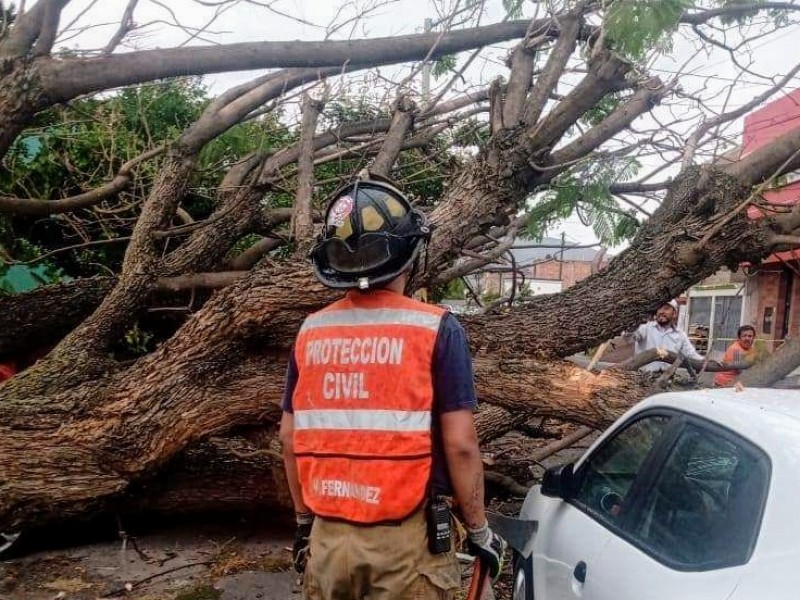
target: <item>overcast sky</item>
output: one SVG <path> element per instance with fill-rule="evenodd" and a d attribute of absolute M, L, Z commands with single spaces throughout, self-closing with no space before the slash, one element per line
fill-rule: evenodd
<path fill-rule="evenodd" d="M 216 9 L 191 0 L 140 0 L 134 16 L 137 24 L 150 24 L 133 35 L 120 50 L 169 47 L 184 43 L 200 44 L 271 40 L 320 40 L 326 36 L 326 27 L 338 17 L 338 23 L 353 16 L 366 6 L 378 4 L 377 0 L 278 0 L 271 3 L 274 11 L 245 2 L 232 3 L 204 32 L 188 42 L 189 33 L 206 26 Z M 649 71 L 667 81 L 678 69 L 684 73 L 680 80 L 682 91 L 704 97 L 708 109 L 716 111 L 735 108 L 761 93 L 772 84 L 758 75 L 776 76 L 786 73 L 800 58 L 796 50 L 800 32 L 796 26 L 750 43 L 750 53 L 745 58 L 754 74 L 741 77 L 728 95 L 732 80 L 738 72 L 725 51 L 700 47 L 691 31 L 681 32 L 675 38 L 674 50 L 670 56 L 661 56 L 649 65 Z M 385 2 L 365 19 L 338 31 L 332 37 L 338 39 L 388 36 L 422 32 L 425 17 L 435 19 L 457 0 L 396 0 Z M 64 12 L 62 27 L 76 21 L 61 37 L 61 46 L 86 49 L 102 47 L 114 32 L 128 0 L 73 0 Z M 461 87 L 484 85 L 496 76 L 507 72 L 501 63 L 508 47 L 501 45 L 482 53 L 480 59 L 474 62 Z M 234 73 L 209 76 L 204 79 L 212 91 L 218 93 L 231 86 L 254 77 L 256 73 Z M 662 123 L 687 114 L 697 105 L 690 100 L 670 101 L 655 111 Z M 551 233 L 558 234 L 563 228 L 569 237 L 582 243 L 596 241 L 590 230 L 581 226 L 577 218 L 572 218 Z M 488 0 L 483 23 L 497 22 L 503 17 L 502 0 Z M 741 120 L 728 126 L 723 133 L 734 144 L 741 134 Z M 534 6 L 531 2 L 525 8 L 527 17 L 533 14 Z M 572 83 L 567 78 L 559 91 L 564 93 Z M 798 85 L 795 79 L 788 90 L 796 89 Z M 175 26 L 176 18 L 187 31 Z M 280 16 L 277 12 L 291 15 L 294 19 Z M 385 72 L 396 75 L 398 67 Z M 744 33 L 753 34 L 753 27 Z"/>

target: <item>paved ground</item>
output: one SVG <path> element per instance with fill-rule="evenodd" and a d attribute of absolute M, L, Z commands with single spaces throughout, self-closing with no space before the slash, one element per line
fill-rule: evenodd
<path fill-rule="evenodd" d="M 124 544 L 119 540 L 87 544 L 65 549 L 34 552 L 23 557 L 0 562 L 0 598 L 7 600 L 84 600 L 123 598 L 135 600 L 289 600 L 300 597 L 294 574 L 290 567 L 291 534 L 288 530 L 249 527 L 245 522 L 235 526 L 224 524 L 181 525 L 129 540 Z"/>

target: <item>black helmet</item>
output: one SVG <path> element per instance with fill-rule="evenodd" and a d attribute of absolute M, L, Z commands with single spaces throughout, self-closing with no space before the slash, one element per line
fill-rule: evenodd
<path fill-rule="evenodd" d="M 326 212 L 323 231 L 311 253 L 315 274 L 324 285 L 334 288 L 357 288 L 365 289 L 390 281 L 412 266 L 430 233 L 424 214 L 414 208 L 400 191 L 388 183 L 372 179 L 361 179 L 340 189 L 334 194 Z"/>

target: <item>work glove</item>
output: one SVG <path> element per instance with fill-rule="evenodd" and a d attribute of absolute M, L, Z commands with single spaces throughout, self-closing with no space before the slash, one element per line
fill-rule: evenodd
<path fill-rule="evenodd" d="M 467 547 L 470 554 L 480 560 L 482 564 L 487 565 L 491 580 L 495 580 L 498 577 L 502 569 L 507 545 L 506 541 L 491 530 L 487 522 L 484 526 L 476 529 L 469 529 L 468 534 Z"/>
<path fill-rule="evenodd" d="M 293 567 L 298 574 L 303 574 L 305 570 L 309 551 L 310 536 L 314 518 L 313 513 L 299 513 L 296 515 L 297 525 L 292 553 L 293 557 Z"/>

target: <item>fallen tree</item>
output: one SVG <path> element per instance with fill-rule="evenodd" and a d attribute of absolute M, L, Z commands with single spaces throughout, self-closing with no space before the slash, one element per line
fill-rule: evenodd
<path fill-rule="evenodd" d="M 303 102 L 305 133 L 274 152 L 255 151 L 231 166 L 220 183 L 213 210 L 201 224 L 173 224 L 204 146 L 272 101 L 339 73 L 340 55 L 308 54 L 315 68 L 292 65 L 231 89 L 210 103 L 166 150 L 154 181 L 142 199 L 119 270 L 114 276 L 46 287 L 18 297 L 0 298 L 0 330 L 25 332 L 58 344 L 46 357 L 0 387 L 0 529 L 17 528 L 114 509 L 202 510 L 287 503 L 274 436 L 287 354 L 302 318 L 338 296 L 315 281 L 302 256 L 313 230 L 314 166 L 344 157 L 359 159 L 378 174 L 388 175 L 405 150 L 433 147 L 431 139 L 462 119 L 457 112 L 489 98 L 488 138 L 473 159 L 458 161 L 440 198 L 426 207 L 436 228 L 415 286 L 428 286 L 448 272 L 453 279 L 487 262 L 517 226 L 517 217 L 530 195 L 551 186 L 577 163 L 609 156 L 602 148 L 675 91 L 676 83 L 648 76 L 587 24 L 588 7 L 583 5 L 551 18 L 490 30 L 499 37 L 454 34 L 446 39 L 471 40 L 447 51 L 480 46 L 510 35 L 525 35 L 511 53 L 509 82 L 419 108 L 402 95 L 393 102 L 391 116 L 320 131 L 315 127 L 317 102 Z M 477 417 L 482 440 L 492 439 L 536 416 L 551 416 L 600 429 L 655 389 L 652 376 L 619 368 L 593 373 L 563 359 L 620 333 L 656 307 L 722 267 L 752 262 L 799 240 L 800 210 L 752 221 L 743 209 L 758 201 L 758 186 L 800 165 L 800 129 L 738 160 L 701 167 L 688 165 L 666 187 L 668 194 L 624 250 L 601 271 L 558 295 L 526 298 L 508 309 L 462 318 L 472 345 L 478 395 L 491 408 Z M 18 83 L 24 72 L 82 68 L 94 78 L 90 88 L 68 84 L 59 94 L 36 91 L 37 102 L 22 107 L 19 92 L 5 85 L 0 114 L 7 121 L 0 139 L 3 150 L 47 102 L 120 82 L 94 63 L 62 62 L 50 57 L 44 14 L 57 15 L 65 3 L 42 0 L 0 42 L 5 77 Z M 161 290 L 217 289 L 158 347 L 133 361 L 117 361 L 110 351 Z M 288 176 L 295 178 L 291 232 L 281 231 L 284 254 L 268 254 L 276 244 L 266 244 L 262 259 L 251 269 L 229 272 L 231 250 L 254 232 L 277 232 L 287 219 L 264 217 L 261 202 L 283 191 Z M 363 56 L 354 49 L 350 68 L 396 62 L 442 52 L 442 37 L 417 37 L 414 43 L 398 40 L 397 51 Z M 583 61 L 577 49 L 586 52 L 584 75 L 570 91 L 560 96 L 555 92 L 571 61 Z M 574 126 L 582 116 L 612 96 L 619 100 L 595 124 L 575 134 Z M 125 83 L 163 75 L 142 68 Z M 34 84 L 56 85 L 54 78 L 41 76 Z M 3 349 L 14 343 L 13 334 L 3 334 Z M 41 205 L 18 198 L 8 206 Z M 171 247 L 161 243 L 177 232 L 179 239 Z M 678 17 L 697 21 L 703 10 Z"/>

